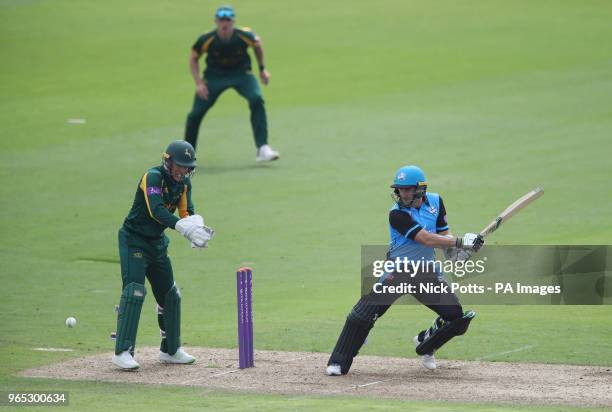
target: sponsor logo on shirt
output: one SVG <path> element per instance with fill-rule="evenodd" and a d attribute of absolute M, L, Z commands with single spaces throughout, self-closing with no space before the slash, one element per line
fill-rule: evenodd
<path fill-rule="evenodd" d="M 147 187 L 147 194 L 149 195 L 160 194 L 162 193 L 162 189 L 158 187 Z"/>

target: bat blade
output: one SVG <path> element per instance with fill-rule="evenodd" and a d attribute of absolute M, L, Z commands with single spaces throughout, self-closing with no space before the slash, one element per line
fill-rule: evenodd
<path fill-rule="evenodd" d="M 517 213 L 531 203 L 543 195 L 544 193 L 543 188 L 537 187 L 520 198 L 515 201 L 502 212 L 480 232 L 480 235 L 484 237 L 490 234 L 498 229 L 500 225 L 508 220 Z"/>

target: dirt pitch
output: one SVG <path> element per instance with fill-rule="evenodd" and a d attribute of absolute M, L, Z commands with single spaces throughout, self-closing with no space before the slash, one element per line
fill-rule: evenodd
<path fill-rule="evenodd" d="M 237 350 L 190 347 L 188 351 L 199 359 L 195 365 L 180 366 L 160 364 L 157 360 L 158 348 L 140 348 L 135 356 L 141 365 L 139 371 L 129 372 L 118 370 L 110 363 L 110 353 L 72 359 L 64 362 L 23 371 L 21 375 L 27 377 L 98 381 L 177 385 L 213 388 L 255 393 L 358 396 L 412 400 L 437 400 L 486 403 L 507 403 L 588 406 L 612 406 L 612 368 L 601 367 L 474 361 L 439 360 L 437 371 L 426 371 L 417 359 L 365 356 L 357 356 L 350 374 L 339 377 L 329 377 L 324 374 L 328 354 L 269 351 L 255 351 L 256 368 L 237 370 Z"/>

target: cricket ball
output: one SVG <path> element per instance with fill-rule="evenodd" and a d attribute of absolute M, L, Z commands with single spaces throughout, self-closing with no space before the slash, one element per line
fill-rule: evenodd
<path fill-rule="evenodd" d="M 65 322 L 66 326 L 70 327 L 71 328 L 76 326 L 77 320 L 73 317 L 68 317 Z"/>

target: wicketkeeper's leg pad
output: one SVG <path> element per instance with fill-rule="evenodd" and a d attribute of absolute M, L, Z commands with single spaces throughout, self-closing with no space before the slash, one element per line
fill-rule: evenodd
<path fill-rule="evenodd" d="M 180 346 L 180 312 L 181 294 L 176 284 L 174 284 L 170 290 L 166 293 L 164 301 L 163 313 L 164 325 L 167 349 L 170 355 L 174 355 Z"/>
<path fill-rule="evenodd" d="M 157 305 L 156 310 L 159 328 L 160 328 L 160 336 L 161 338 L 160 351 L 167 353 L 168 351 L 166 339 L 165 327 L 164 320 L 164 308 L 159 305 Z"/>
<path fill-rule="evenodd" d="M 116 342 L 115 347 L 115 353 L 118 355 L 127 350 L 134 351 L 139 320 L 143 303 L 146 293 L 144 285 L 132 282 L 128 284 L 122 291 L 118 313 Z"/>
<path fill-rule="evenodd" d="M 421 333 L 419 337 L 420 344 L 416 348 L 416 353 L 419 355 L 432 354 L 455 336 L 463 335 L 467 330 L 470 323 L 476 314 L 472 311 L 466 311 L 462 317 L 451 321 L 445 321 L 438 317 L 427 331 Z"/>

